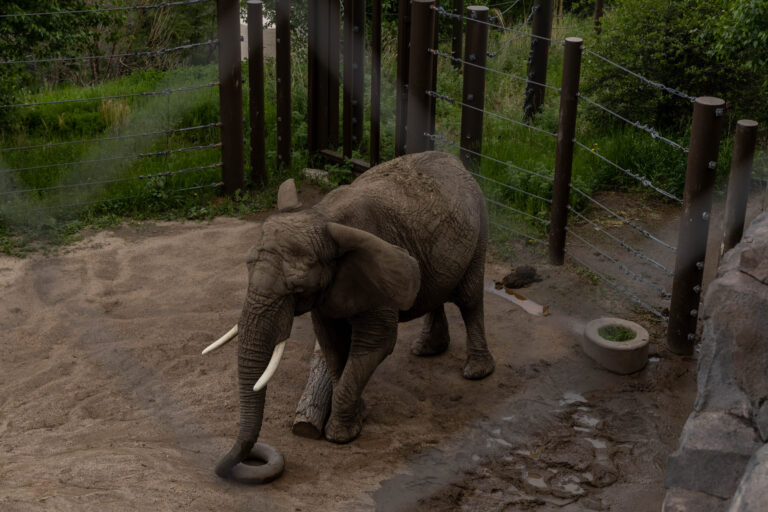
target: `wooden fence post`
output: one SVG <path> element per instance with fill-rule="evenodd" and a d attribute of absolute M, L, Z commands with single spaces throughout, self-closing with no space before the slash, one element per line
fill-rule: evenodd
<path fill-rule="evenodd" d="M 553 7 L 553 0 L 535 0 L 534 7 L 535 11 L 533 15 L 531 45 L 528 63 L 528 81 L 526 87 L 524 106 L 524 118 L 530 119 L 541 110 L 545 95 L 545 88 L 542 84 L 546 84 L 547 64 L 552 29 Z"/>
<path fill-rule="evenodd" d="M 370 112 L 370 126 L 369 159 L 371 166 L 376 165 L 380 160 L 380 111 L 381 107 L 380 102 L 381 78 L 381 19 L 382 11 L 381 0 L 372 0 L 371 26 L 372 30 L 371 35 L 371 79 Z"/>
<path fill-rule="evenodd" d="M 242 105 L 242 78 L 240 56 L 240 8 L 238 0 L 217 0 L 217 19 L 219 39 L 218 51 L 219 63 L 218 69 L 220 86 L 219 85 L 222 149 L 222 173 L 223 189 L 226 194 L 234 194 L 235 191 L 244 187 Z"/>
<path fill-rule="evenodd" d="M 485 68 L 487 54 L 488 22 L 489 10 L 487 6 L 469 6 L 467 16 L 466 39 L 464 61 L 473 65 L 464 64 L 462 102 L 472 107 L 462 106 L 460 146 L 468 150 L 460 149 L 460 157 L 465 166 L 475 171 L 479 171 L 480 163 L 480 157 L 473 153 L 482 153 L 483 116 L 485 89 Z"/>
<path fill-rule="evenodd" d="M 593 16 L 593 21 L 596 33 L 599 34 L 601 33 L 601 19 L 603 15 L 604 5 L 604 0 L 596 0 L 595 5 Z"/>
<path fill-rule="evenodd" d="M 739 242 L 743 233 L 750 182 L 754 159 L 758 122 L 751 120 L 738 120 L 736 128 L 726 203 L 723 237 L 720 248 L 720 257 Z"/>
<path fill-rule="evenodd" d="M 290 26 L 290 0 L 275 0 L 276 20 L 276 84 L 277 114 L 277 150 L 278 166 L 285 167 L 291 167 L 291 86 L 292 82 L 291 73 Z"/>
<path fill-rule="evenodd" d="M 364 96 L 365 16 L 366 6 L 364 0 L 347 0 L 344 5 L 344 79 L 343 142 L 343 154 L 349 159 L 352 155 L 352 151 L 360 146 L 362 139 L 364 116 Z"/>
<path fill-rule="evenodd" d="M 725 102 L 719 98 L 700 97 L 694 102 L 694 107 L 682 212 L 679 231 L 667 338 L 668 346 L 673 353 L 688 355 L 693 353 L 708 235 L 712 196 L 714 186 Z"/>
<path fill-rule="evenodd" d="M 410 0 L 398 0 L 398 24 L 396 89 L 395 150 L 395 156 L 405 155 L 408 93 L 409 74 L 409 52 L 411 17 Z"/>
<path fill-rule="evenodd" d="M 452 55 L 457 58 L 460 58 L 462 54 L 462 36 L 463 20 L 457 17 L 453 19 L 452 30 Z M 455 15 L 462 15 L 464 10 L 464 0 L 453 0 L 453 4 L 452 13 Z M 461 67 L 461 63 L 457 61 L 452 61 L 452 65 L 457 69 Z"/>
<path fill-rule="evenodd" d="M 248 0 L 247 7 L 248 33 L 248 54 L 250 121 L 250 152 L 251 178 L 254 184 L 262 185 L 266 182 L 265 145 L 264 108 L 263 36 L 263 6 L 261 0 Z"/>
<path fill-rule="evenodd" d="M 549 240 L 549 262 L 554 265 L 562 265 L 564 261 L 566 231 L 569 203 L 576 119 L 578 100 L 578 90 L 583 42 L 582 38 L 568 37 L 565 41 L 563 69 L 556 154 L 555 171 L 553 186 Z"/>
<path fill-rule="evenodd" d="M 426 93 L 432 88 L 433 81 L 432 72 L 434 55 L 429 51 L 433 43 L 434 17 L 437 13 L 433 8 L 435 4 L 433 0 L 413 0 L 411 7 L 411 31 L 410 36 L 409 77 L 407 107 L 406 145 L 404 149 L 408 153 L 416 153 L 428 150 L 431 146 L 431 141 L 425 134 L 431 128 L 431 117 L 434 113 L 431 108 L 433 98 Z"/>

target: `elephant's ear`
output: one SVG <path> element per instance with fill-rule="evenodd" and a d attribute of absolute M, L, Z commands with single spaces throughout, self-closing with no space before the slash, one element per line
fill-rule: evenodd
<path fill-rule="evenodd" d="M 327 300 L 338 310 L 352 313 L 364 311 L 378 306 L 392 306 L 402 311 L 407 310 L 412 306 L 420 287 L 420 274 L 418 262 L 406 250 L 391 244 L 372 234 L 362 230 L 335 223 L 327 223 L 328 233 L 338 246 L 338 255 L 337 270 L 333 280 L 327 291 Z"/>

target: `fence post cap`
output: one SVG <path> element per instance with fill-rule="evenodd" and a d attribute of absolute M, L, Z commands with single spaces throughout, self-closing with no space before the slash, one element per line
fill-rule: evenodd
<path fill-rule="evenodd" d="M 725 100 L 715 97 L 705 96 L 701 96 L 696 98 L 695 102 L 703 106 L 721 107 L 725 105 Z"/>
<path fill-rule="evenodd" d="M 488 11 L 490 7 L 483 5 L 472 5 L 467 7 L 468 12 L 469 11 L 474 11 L 479 12 Z"/>
<path fill-rule="evenodd" d="M 247 4 L 250 5 L 257 5 L 262 4 L 262 0 L 247 0 Z"/>
<path fill-rule="evenodd" d="M 748 119 L 742 119 L 737 121 L 737 125 L 744 128 L 755 128 L 757 127 L 759 123 L 757 121 Z"/>
<path fill-rule="evenodd" d="M 583 39 L 579 37 L 566 37 L 565 40 L 566 43 L 577 44 L 581 44 L 583 43 Z"/>

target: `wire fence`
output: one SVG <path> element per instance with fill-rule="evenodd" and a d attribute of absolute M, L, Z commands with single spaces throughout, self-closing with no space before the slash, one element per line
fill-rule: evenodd
<path fill-rule="evenodd" d="M 146 84 L 159 83 L 159 87 L 113 94 L 115 87 L 105 83 L 60 94 L 55 89 L 41 93 L 27 92 L 21 101 L 0 104 L 0 116 L 12 112 L 23 126 L 31 120 L 33 127 L 54 118 L 66 128 L 69 119 L 107 118 L 106 128 L 101 131 L 88 128 L 74 131 L 94 136 L 69 138 L 67 129 L 41 129 L 28 135 L 0 138 L 0 218 L 33 221 L 38 213 L 119 203 L 176 197 L 186 193 L 220 189 L 222 165 L 220 119 L 211 119 L 209 105 L 218 103 L 217 95 L 211 93 L 221 85 L 217 80 L 188 85 L 190 76 L 202 78 L 216 71 L 204 62 L 185 75 L 183 63 L 176 75 L 172 68 L 162 81 L 150 80 Z M 67 66 L 89 65 L 93 62 L 158 57 L 218 46 L 218 38 L 210 38 L 203 41 L 142 49 L 138 51 L 106 51 L 102 54 L 70 55 L 38 55 L 0 61 L 0 66 L 23 66 L 34 72 L 39 64 Z M 157 11 L 204 3 L 213 4 L 215 0 L 181 0 L 145 5 L 97 7 L 88 9 L 30 12 L 6 12 L 0 16 L 4 20 L 32 18 Z"/>
<path fill-rule="evenodd" d="M 673 261 L 677 252 L 676 246 L 663 239 L 670 234 L 657 234 L 608 201 L 609 197 L 598 199 L 571 182 L 572 204 L 567 207 L 573 222 L 567 229 L 566 254 L 576 263 L 583 266 L 633 303 L 663 321 L 667 321 Z M 548 175 L 518 165 L 479 148 L 455 142 L 458 136 L 447 133 L 424 133 L 430 140 L 456 151 L 464 158 L 475 157 L 478 162 L 471 170 L 485 192 L 487 205 L 499 213 L 491 216 L 491 225 L 523 239 L 544 245 L 549 245 L 540 235 L 550 228 L 550 222 L 543 217 L 550 214 L 535 205 L 536 213 L 515 203 L 513 197 L 522 197 L 549 208 L 552 204 L 551 195 L 534 193 L 516 185 L 520 175 L 535 178 L 544 183 L 552 183 L 555 171 Z M 486 21 L 433 7 L 439 16 L 468 23 L 479 23 L 510 37 L 502 37 L 499 47 L 485 53 L 490 59 L 499 56 L 513 41 L 523 38 L 529 41 L 541 40 L 554 45 L 565 44 L 562 40 L 524 31 L 538 10 L 532 9 L 519 26 L 504 26 L 498 23 L 499 15 Z M 596 163 L 631 179 L 640 187 L 657 196 L 661 204 L 681 205 L 683 200 L 643 173 L 613 160 L 594 147 L 588 147 L 575 136 L 572 145 L 590 154 Z M 540 126 L 528 117 L 523 121 L 487 108 L 481 108 L 450 94 L 428 89 L 424 93 L 435 100 L 461 107 L 463 112 L 475 112 L 502 122 L 556 138 L 560 135 Z M 666 136 L 648 124 L 630 119 L 613 108 L 578 93 L 577 98 L 586 106 L 608 115 L 617 123 L 626 125 L 659 143 L 687 155 L 690 149 Z M 428 52 L 436 58 L 446 60 L 466 70 L 477 70 L 495 75 L 499 79 L 526 83 L 562 95 L 563 88 L 542 81 L 508 72 L 508 61 L 503 70 L 479 64 L 436 48 L 429 48 Z M 647 78 L 589 49 L 581 49 L 646 85 L 692 102 L 695 98 L 683 92 Z"/>

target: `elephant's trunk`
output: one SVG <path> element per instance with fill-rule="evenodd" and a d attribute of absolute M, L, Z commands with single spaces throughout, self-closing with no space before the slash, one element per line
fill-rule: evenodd
<path fill-rule="evenodd" d="M 233 476 L 233 468 L 247 458 L 258 438 L 262 424 L 266 392 L 266 388 L 254 392 L 254 385 L 264 372 L 272 356 L 275 345 L 289 336 L 293 318 L 294 301 L 290 296 L 277 299 L 247 300 L 239 326 L 240 336 L 238 342 L 238 380 L 240 407 L 240 427 L 238 437 L 232 448 L 217 464 L 215 471 L 218 476 L 225 478 Z M 237 480 L 261 481 L 257 476 L 239 478 L 235 476 Z M 262 303 L 259 308 L 254 303 Z"/>

